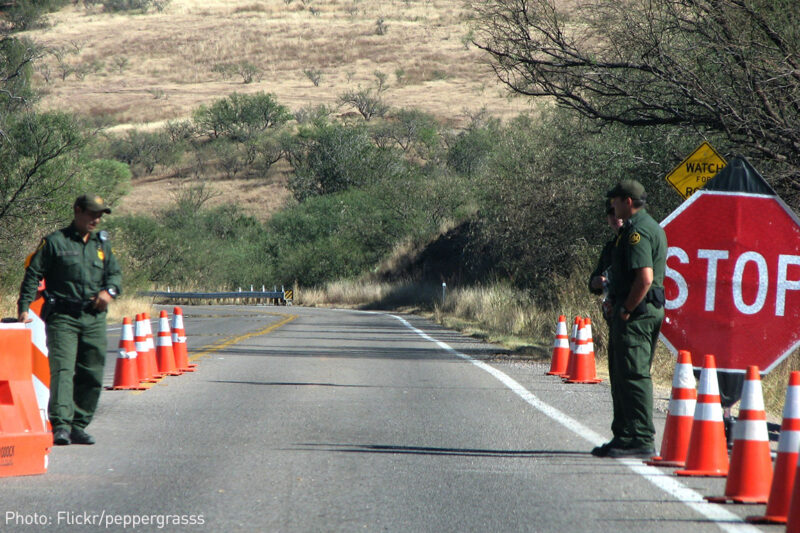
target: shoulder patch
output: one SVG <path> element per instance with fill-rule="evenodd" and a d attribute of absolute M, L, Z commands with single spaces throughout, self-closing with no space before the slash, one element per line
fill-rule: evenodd
<path fill-rule="evenodd" d="M 107 231 L 106 230 L 102 230 L 98 233 L 98 237 L 101 242 L 105 242 L 108 240 L 109 236 Z"/>
<path fill-rule="evenodd" d="M 26 270 L 29 266 L 34 255 L 38 252 L 45 246 L 46 242 L 44 238 L 42 238 L 41 242 L 35 250 L 35 251 L 28 255 L 26 258 L 24 262 L 24 267 Z"/>
<path fill-rule="evenodd" d="M 633 232 L 629 237 L 629 242 L 631 245 L 635 245 L 639 243 L 641 239 L 641 235 L 637 232 Z"/>

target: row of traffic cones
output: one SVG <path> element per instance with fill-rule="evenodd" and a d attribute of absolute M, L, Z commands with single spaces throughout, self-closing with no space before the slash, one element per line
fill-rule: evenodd
<path fill-rule="evenodd" d="M 561 315 L 558 322 L 550 369 L 547 374 L 561 377 L 567 383 L 577 383 L 592 384 L 602 382 L 596 377 L 595 355 L 592 335 L 591 322 L 590 318 L 575 317 L 573 324 L 571 338 L 567 337 L 566 317 Z"/>
<path fill-rule="evenodd" d="M 660 454 L 646 463 L 657 466 L 684 467 L 674 473 L 681 476 L 704 476 L 727 477 L 724 496 L 706 498 L 714 503 L 767 503 L 765 515 L 748 517 L 748 521 L 756 523 L 787 523 L 787 532 L 800 533 L 800 371 L 791 372 L 787 390 L 777 456 L 773 472 L 759 368 L 753 365 L 747 369 L 739 416 L 733 429 L 734 437 L 733 449 L 729 460 L 714 355 L 706 355 L 697 392 L 692 366 L 691 354 L 687 351 L 679 351 Z M 594 373 L 594 355 L 591 337 L 591 321 L 576 316 L 571 338 L 567 338 L 566 317 L 561 315 L 558 322 L 550 370 L 546 374 L 564 377 L 567 382 L 597 382 Z M 580 360 L 587 359 L 591 353 L 591 365 L 576 366 Z"/>
<path fill-rule="evenodd" d="M 800 533 L 800 483 L 795 483 L 800 467 L 800 371 L 791 372 L 787 390 L 777 456 L 773 470 L 760 376 L 758 366 L 747 367 L 740 412 L 734 427 L 734 444 L 729 461 L 717 379 L 714 355 L 706 355 L 697 393 L 695 395 L 690 353 L 681 350 L 678 358 L 660 456 L 654 457 L 646 464 L 661 466 L 684 466 L 675 473 L 681 476 L 727 476 L 724 496 L 705 498 L 714 503 L 740 503 L 767 504 L 766 514 L 748 517 L 748 521 L 755 523 L 788 523 L 787 532 Z"/>
<path fill-rule="evenodd" d="M 181 307 L 174 307 L 172 324 L 170 328 L 169 318 L 166 311 L 162 310 L 160 314 L 158 331 L 155 343 L 150 322 L 150 316 L 146 313 L 136 315 L 135 329 L 129 317 L 124 317 L 113 384 L 109 390 L 142 390 L 147 388 L 147 384 L 151 384 L 168 375 L 172 376 L 194 371 L 196 365 L 189 362 L 186 344 L 186 335 L 183 323 L 183 315 Z"/>

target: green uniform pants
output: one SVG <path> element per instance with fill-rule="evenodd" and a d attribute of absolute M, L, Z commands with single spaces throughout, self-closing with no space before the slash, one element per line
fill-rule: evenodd
<path fill-rule="evenodd" d="M 91 421 L 97 406 L 101 390 L 107 349 L 105 312 L 97 314 L 83 312 L 78 316 L 60 313 L 53 313 L 47 317 L 46 329 L 50 377 L 49 417 L 53 430 L 61 428 L 85 428 Z"/>
<path fill-rule="evenodd" d="M 612 421 L 611 428 L 613 437 L 613 441 L 615 445 L 623 443 L 631 439 L 626 439 L 626 431 L 620 395 L 617 390 L 618 386 L 618 379 L 615 362 L 613 337 L 611 334 L 611 321 L 607 319 L 606 322 L 609 329 L 609 334 L 607 351 L 608 357 L 609 382 L 612 396 Z"/>
<path fill-rule="evenodd" d="M 627 321 L 621 320 L 618 307 L 612 320 L 611 343 L 612 350 L 609 361 L 614 409 L 614 421 L 611 426 L 615 436 L 620 432 L 619 438 L 621 446 L 636 447 L 653 446 L 655 430 L 652 417 L 653 407 L 653 390 L 651 376 L 651 366 L 665 309 L 657 309 L 651 304 L 647 304 L 647 312 L 632 317 Z"/>

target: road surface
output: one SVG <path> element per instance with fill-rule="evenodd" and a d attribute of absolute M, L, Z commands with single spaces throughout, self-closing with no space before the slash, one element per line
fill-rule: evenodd
<path fill-rule="evenodd" d="M 90 431 L 97 439 L 97 445 L 54 447 L 47 475 L 0 479 L 0 531 L 186 531 L 190 532 L 321 531 L 531 531 L 552 532 L 593 531 L 638 532 L 784 531 L 776 526 L 755 529 L 739 521 L 742 516 L 761 513 L 763 506 L 721 506 L 702 502 L 702 496 L 723 494 L 725 479 L 676 478 L 670 469 L 643 467 L 640 461 L 594 458 L 588 450 L 609 437 L 611 401 L 607 385 L 567 385 L 545 374 L 548 364 L 510 362 L 494 356 L 500 349 L 460 335 L 413 316 L 290 307 L 183 307 L 190 355 L 198 364 L 196 372 L 165 379 L 147 391 L 106 391 Z M 119 326 L 109 331 L 107 385 L 112 382 Z"/>

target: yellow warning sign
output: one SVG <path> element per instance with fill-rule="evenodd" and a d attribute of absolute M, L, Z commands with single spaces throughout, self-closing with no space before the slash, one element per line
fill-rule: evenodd
<path fill-rule="evenodd" d="M 284 293 L 284 300 L 293 300 L 293 291 L 291 290 L 285 290 Z"/>
<path fill-rule="evenodd" d="M 722 169 L 726 166 L 726 162 L 708 142 L 703 142 L 700 146 L 669 173 L 665 178 L 675 189 L 685 199 L 701 188 Z"/>

